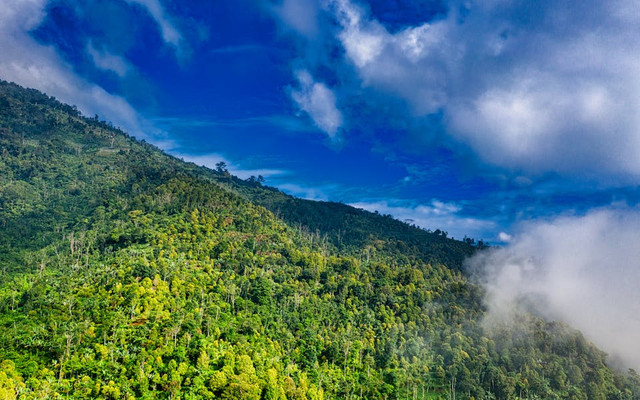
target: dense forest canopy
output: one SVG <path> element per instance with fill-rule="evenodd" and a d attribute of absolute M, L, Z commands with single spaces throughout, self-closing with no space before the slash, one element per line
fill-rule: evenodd
<path fill-rule="evenodd" d="M 95 118 L 82 117 L 76 109 L 36 91 L 1 81 L 0 85 L 0 399 L 87 398 L 114 399 L 362 399 L 640 399 L 640 377 L 633 371 L 618 371 L 607 366 L 607 356 L 570 328 L 525 314 L 514 324 L 484 329 L 483 289 L 473 284 L 463 270 L 463 260 L 484 246 L 448 238 L 445 232 L 421 230 L 390 218 L 343 205 L 297 199 L 263 185 L 261 179 L 240 180 L 221 168 L 215 171 L 185 163 Z"/>

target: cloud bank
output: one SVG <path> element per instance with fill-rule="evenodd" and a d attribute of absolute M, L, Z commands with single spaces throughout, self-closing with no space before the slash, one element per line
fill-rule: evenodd
<path fill-rule="evenodd" d="M 446 14 L 425 14 L 426 21 L 391 27 L 365 3 L 352 0 L 318 0 L 319 8 L 332 22 L 320 26 L 326 35 L 319 39 L 309 36 L 299 28 L 300 20 L 323 21 L 318 16 L 298 13 L 284 1 L 280 20 L 305 37 L 303 55 L 313 46 L 319 54 L 332 52 L 338 56 L 306 57 L 308 71 L 328 69 L 338 76 L 338 87 L 333 88 L 340 103 L 356 101 L 374 103 L 369 99 L 357 99 L 363 88 L 383 99 L 395 98 L 405 102 L 404 119 L 417 120 L 433 115 L 441 115 L 444 130 L 453 141 L 469 148 L 482 160 L 501 167 L 534 175 L 555 172 L 570 177 L 595 178 L 608 184 L 633 180 L 640 176 L 640 96 L 640 4 L 631 0 L 604 2 L 591 0 L 578 6 L 568 1 L 512 2 L 490 1 L 448 1 Z M 380 100 L 378 113 L 388 113 L 387 102 Z M 327 45 L 327 36 L 331 37 L 340 52 Z M 359 116 L 345 114 L 345 121 Z"/>
<path fill-rule="evenodd" d="M 599 209 L 580 217 L 561 217 L 550 221 L 530 223 L 503 248 L 481 253 L 468 262 L 471 267 L 487 290 L 488 323 L 507 322 L 513 315 L 526 309 L 540 314 L 547 319 L 563 321 L 582 331 L 585 336 L 610 354 L 620 359 L 629 367 L 640 368 L 640 343 L 637 338 L 640 331 L 640 239 L 640 209 L 613 209 Z"/>

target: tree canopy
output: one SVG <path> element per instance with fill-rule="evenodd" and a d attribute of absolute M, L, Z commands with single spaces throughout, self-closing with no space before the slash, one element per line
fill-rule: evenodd
<path fill-rule="evenodd" d="M 296 199 L 263 185 L 262 180 L 244 181 L 230 175 L 223 164 L 217 172 L 180 161 L 96 118 L 83 118 L 77 110 L 41 93 L 0 82 L 0 370 L 0 399 L 85 398 L 114 399 L 435 399 L 439 398 L 490 399 L 640 399 L 640 379 L 635 372 L 621 373 L 607 366 L 607 356 L 569 327 L 525 315 L 514 325 L 483 329 L 483 293 L 464 273 L 461 260 L 479 249 L 472 241 L 460 241 L 338 203 L 325 203 Z"/>

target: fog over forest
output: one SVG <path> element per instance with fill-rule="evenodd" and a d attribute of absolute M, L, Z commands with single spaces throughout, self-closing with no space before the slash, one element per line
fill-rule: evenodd
<path fill-rule="evenodd" d="M 480 253 L 468 262 L 487 291 L 486 302 L 490 311 L 486 321 L 489 325 L 508 321 L 525 309 L 541 314 L 545 319 L 562 321 L 582 331 L 587 338 L 622 362 L 627 367 L 636 369 L 640 367 L 640 344 L 636 335 L 640 330 L 640 293 L 637 286 L 640 281 L 640 232 L 640 209 L 608 208 L 593 211 L 584 216 L 566 216 L 550 220 L 531 222 L 523 225 L 519 234 L 506 247 Z"/>

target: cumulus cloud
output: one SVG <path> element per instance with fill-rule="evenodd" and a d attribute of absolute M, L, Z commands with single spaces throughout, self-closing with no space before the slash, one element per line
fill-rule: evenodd
<path fill-rule="evenodd" d="M 488 323 L 507 322 L 517 313 L 526 310 L 533 311 L 550 320 L 563 321 L 582 331 L 587 338 L 603 349 L 624 362 L 627 367 L 640 368 L 640 343 L 637 339 L 640 331 L 640 292 L 637 287 L 640 280 L 640 210 L 607 208 L 593 211 L 584 216 L 561 217 L 543 222 L 533 222 L 525 225 L 506 247 L 481 253 L 469 261 L 469 265 L 487 289 Z"/>
<path fill-rule="evenodd" d="M 416 205 L 401 201 L 388 201 L 360 202 L 350 203 L 351 206 L 373 212 L 377 211 L 382 214 L 388 214 L 399 220 L 414 224 L 422 228 L 434 230 L 439 229 L 447 232 L 450 237 L 461 239 L 466 235 L 480 239 L 486 239 L 489 233 L 495 230 L 496 226 L 494 222 L 475 218 L 467 216 L 461 214 L 462 207 L 454 203 L 443 202 L 434 198 L 429 203 Z"/>
<path fill-rule="evenodd" d="M 307 113 L 318 127 L 325 132 L 332 139 L 336 139 L 339 130 L 343 124 L 343 117 L 336 105 L 336 95 L 323 83 L 315 81 L 308 71 L 304 70 L 297 73 L 297 78 L 300 88 L 291 90 L 290 95 L 300 109 Z"/>
<path fill-rule="evenodd" d="M 578 6 L 568 1 L 539 1 L 534 5 L 524 2 L 449 1 L 447 14 L 420 23 L 413 21 L 403 28 L 395 25 L 393 31 L 366 7 L 354 0 L 324 0 L 319 2 L 338 25 L 324 27 L 326 34 L 333 35 L 344 54 L 342 65 L 334 59 L 334 72 L 341 76 L 339 93 L 354 99 L 361 88 L 367 88 L 383 98 L 396 97 L 408 106 L 404 116 L 411 121 L 435 114 L 442 115 L 445 130 L 454 140 L 472 149 L 481 159 L 502 167 L 535 175 L 553 171 L 567 176 L 597 178 L 603 182 L 628 181 L 640 176 L 640 119 L 637 111 L 640 107 L 640 20 L 640 6 L 633 0 L 620 0 L 609 2 L 589 1 Z M 330 49 L 324 41 L 317 41 L 318 52 Z M 343 64 L 350 66 L 355 76 Z"/>
<path fill-rule="evenodd" d="M 110 94 L 100 87 L 86 81 L 75 74 L 72 68 L 62 60 L 52 47 L 41 45 L 28 34 L 41 23 L 46 14 L 46 0 L 16 1 L 4 1 L 0 11 L 0 69 L 2 79 L 12 81 L 27 87 L 35 88 L 55 97 L 64 102 L 76 105 L 86 115 L 99 114 L 126 130 L 139 137 L 148 139 L 159 138 L 160 133 L 141 117 L 123 98 Z"/>
<path fill-rule="evenodd" d="M 337 34 L 348 60 L 354 65 L 363 84 L 406 99 L 411 105 L 416 115 L 423 115 L 435 112 L 444 105 L 447 94 L 445 88 L 447 79 L 446 70 L 442 64 L 445 59 L 451 57 L 449 45 L 444 39 L 449 28 L 445 23 L 431 25 L 427 23 L 400 31 L 394 34 L 388 32 L 382 24 L 371 18 L 363 8 L 348 0 L 335 0 L 330 3 L 337 20 L 343 29 Z"/>
<path fill-rule="evenodd" d="M 91 57 L 96 67 L 103 70 L 112 72 L 122 78 L 127 74 L 130 68 L 129 64 L 122 57 L 112 54 L 105 50 L 99 50 L 90 42 L 87 46 L 87 52 Z"/>

